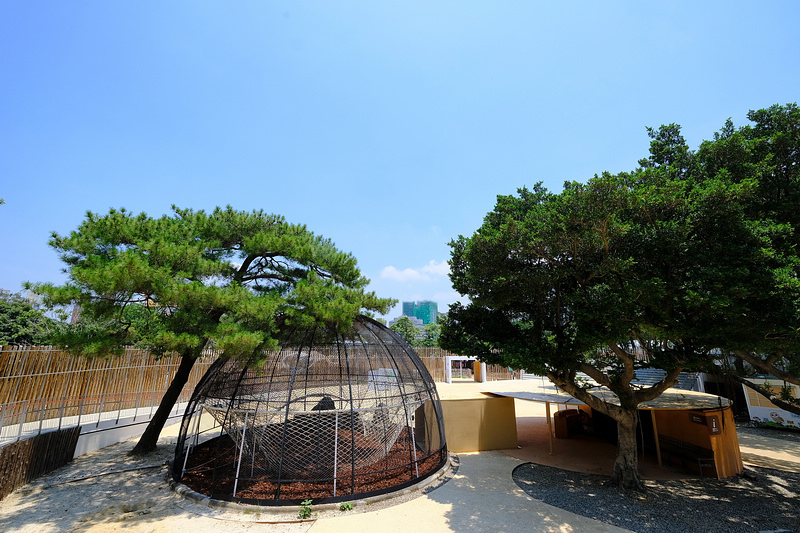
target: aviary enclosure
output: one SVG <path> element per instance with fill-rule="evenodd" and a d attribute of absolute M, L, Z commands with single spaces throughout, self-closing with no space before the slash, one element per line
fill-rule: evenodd
<path fill-rule="evenodd" d="M 279 349 L 257 365 L 234 360 L 218 359 L 195 389 L 182 422 L 173 465 L 172 478 L 211 498 L 263 505 L 294 505 L 307 498 L 319 503 L 350 500 L 405 488 L 438 471 L 448 461 L 441 407 L 433 379 L 416 353 L 394 331 L 363 315 L 346 334 L 336 334 L 318 326 L 287 331 Z"/>

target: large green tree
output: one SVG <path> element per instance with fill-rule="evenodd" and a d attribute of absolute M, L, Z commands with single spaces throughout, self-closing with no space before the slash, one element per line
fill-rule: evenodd
<path fill-rule="evenodd" d="M 782 408 L 800 414 L 800 400 L 783 396 L 747 380 L 747 371 L 771 374 L 784 381 L 800 385 L 800 258 L 797 253 L 800 248 L 800 110 L 796 104 L 786 104 L 749 112 L 747 116 L 751 123 L 736 129 L 730 119 L 713 139 L 702 143 L 695 156 L 703 178 L 732 183 L 754 182 L 755 186 L 745 206 L 745 216 L 768 235 L 770 253 L 764 262 L 774 277 L 761 287 L 761 292 L 769 297 L 758 306 L 750 306 L 749 312 L 732 317 L 729 335 L 719 340 L 725 354 L 731 354 L 747 364 L 735 364 L 726 368 L 738 369 L 734 377 L 769 398 Z"/>
<path fill-rule="evenodd" d="M 439 322 L 432 322 L 423 326 L 422 331 L 422 336 L 418 342 L 418 346 L 429 347 L 438 347 L 438 340 L 441 330 L 441 326 Z"/>
<path fill-rule="evenodd" d="M 730 319 L 748 311 L 747 305 L 764 304 L 768 297 L 757 291 L 774 280 L 774 272 L 763 266 L 769 255 L 768 229 L 751 224 L 743 214 L 756 184 L 750 179 L 736 183 L 715 179 L 697 179 L 697 162 L 674 124 L 651 131 L 650 156 L 632 173 L 598 175 L 587 183 L 567 183 L 559 195 L 538 187 L 520 190 L 517 196 L 502 196 L 474 236 L 452 241 L 451 276 L 456 291 L 470 298 L 470 305 L 452 305 L 439 344 L 456 352 L 478 355 L 483 361 L 540 373 L 580 400 L 618 422 L 618 451 L 611 480 L 625 487 L 641 488 L 637 469 L 636 432 L 638 404 L 655 398 L 672 385 L 681 370 L 706 367 L 724 337 L 736 326 Z M 664 379 L 652 387 L 641 387 L 634 383 L 636 369 L 651 366 L 668 370 Z M 607 404 L 591 394 L 579 371 L 613 391 L 619 399 L 619 405 Z"/>
<path fill-rule="evenodd" d="M 368 280 L 362 276 L 352 255 L 337 250 L 331 242 L 310 232 L 305 226 L 287 223 L 282 217 L 258 211 L 244 212 L 219 207 L 210 213 L 173 207 L 173 214 L 155 218 L 121 209 L 102 215 L 89 212 L 81 225 L 67 236 L 53 234 L 50 245 L 60 253 L 69 281 L 61 286 L 44 283 L 30 285 L 49 305 L 74 304 L 81 307 L 82 324 L 61 332 L 58 341 L 78 353 L 97 357 L 130 342 L 159 354 L 178 353 L 182 361 L 150 423 L 134 450 L 134 454 L 154 451 L 159 434 L 189 376 L 191 368 L 205 348 L 212 346 L 228 357 L 253 357 L 275 346 L 280 324 L 297 325 L 320 323 L 332 328 L 347 328 L 358 314 L 366 312 L 386 312 L 394 302 L 366 291 Z"/>
<path fill-rule="evenodd" d="M 417 344 L 420 331 L 414 324 L 408 316 L 403 315 L 393 324 L 389 327 L 404 339 L 408 343 L 413 346 Z"/>
<path fill-rule="evenodd" d="M 19 294 L 0 295 L 0 346 L 11 344 L 23 344 L 27 345 L 48 343 L 50 333 L 53 328 L 53 320 L 48 317 L 41 311 L 33 307 L 31 303 Z"/>

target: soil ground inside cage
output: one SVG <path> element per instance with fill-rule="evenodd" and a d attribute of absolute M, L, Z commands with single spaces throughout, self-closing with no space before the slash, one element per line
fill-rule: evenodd
<path fill-rule="evenodd" d="M 278 485 L 276 473 L 265 469 L 257 469 L 252 477 L 241 475 L 237 484 L 237 450 L 233 441 L 226 434 L 199 445 L 193 449 L 187 461 L 185 475 L 180 482 L 195 491 L 215 499 L 233 500 L 256 503 L 282 503 L 293 504 L 306 499 L 313 499 L 317 504 L 322 499 L 335 498 L 339 500 L 366 494 L 388 492 L 392 489 L 404 487 L 417 479 L 422 479 L 437 470 L 443 463 L 445 452 L 437 450 L 427 457 L 421 457 L 422 452 L 417 449 L 418 463 L 418 475 L 411 458 L 411 440 L 406 427 L 387 455 L 374 463 L 357 469 L 351 473 L 350 463 L 339 463 L 335 495 L 333 479 L 284 480 Z M 237 486 L 235 499 L 233 493 L 235 482 Z M 242 466 L 242 470 L 249 470 L 249 466 Z"/>

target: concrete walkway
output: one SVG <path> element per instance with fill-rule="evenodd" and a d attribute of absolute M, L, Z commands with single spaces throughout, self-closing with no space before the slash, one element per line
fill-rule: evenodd
<path fill-rule="evenodd" d="M 739 432 L 738 437 L 743 462 L 748 465 L 800 473 L 800 447 L 795 442 Z"/>
<path fill-rule="evenodd" d="M 0 502 L 0 529 L 5 533 L 51 533 L 67 531 L 102 533 L 117 531 L 136 533 L 185 533 L 189 531 L 224 533 L 247 531 L 264 531 L 284 533 L 367 532 L 371 533 L 484 532 L 599 532 L 626 531 L 551 506 L 531 498 L 516 486 L 511 476 L 513 469 L 523 462 L 497 451 L 466 454 L 459 454 L 459 467 L 455 476 L 437 489 L 395 505 L 375 504 L 379 509 L 372 512 L 359 505 L 354 511 L 326 510 L 320 512 L 317 520 L 297 522 L 297 508 L 285 508 L 282 513 L 269 508 L 236 509 L 212 507 L 181 497 L 169 489 L 165 480 L 166 467 L 163 463 L 174 443 L 174 437 L 161 438 L 159 456 L 133 458 L 125 454 L 136 441 L 128 441 L 88 454 L 16 491 Z"/>
<path fill-rule="evenodd" d="M 408 502 L 378 511 L 355 515 L 343 514 L 334 518 L 320 519 L 309 529 L 309 533 L 401 533 L 456 532 L 460 533 L 545 532 L 621 532 L 626 530 L 615 527 L 571 513 L 530 498 L 514 482 L 511 475 L 514 468 L 523 462 L 496 451 L 459 454 L 460 466 L 457 475 L 443 486 L 425 495 Z"/>
<path fill-rule="evenodd" d="M 268 508 L 240 510 L 211 507 L 183 498 L 169 490 L 165 478 L 167 469 L 164 463 L 172 454 L 177 426 L 167 427 L 161 440 L 159 454 L 141 459 L 126 456 L 136 441 L 128 441 L 79 457 L 70 464 L 20 489 L 0 502 L 0 531 L 12 533 L 43 533 L 69 531 L 101 533 L 116 531 L 135 533 L 185 533 L 189 531 L 224 533 L 247 531 L 267 531 L 271 533 L 382 532 L 402 533 L 453 532 L 607 532 L 624 530 L 559 509 L 527 496 L 512 480 L 512 470 L 528 460 L 600 474 L 613 460 L 613 449 L 587 454 L 573 438 L 559 443 L 554 456 L 547 453 L 546 443 L 536 436 L 547 422 L 528 401 L 518 406 L 517 421 L 522 449 L 458 454 L 460 464 L 455 477 L 433 491 L 393 505 L 375 504 L 376 510 L 367 510 L 362 506 L 350 512 L 331 510 L 320 512 L 317 521 L 294 522 L 297 508 L 278 513 Z M 739 436 L 744 461 L 748 464 L 800 472 L 800 451 L 794 443 L 755 435 Z"/>

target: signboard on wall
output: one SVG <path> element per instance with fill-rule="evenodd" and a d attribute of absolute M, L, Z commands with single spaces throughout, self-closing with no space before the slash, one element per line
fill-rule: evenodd
<path fill-rule="evenodd" d="M 719 415 L 707 415 L 697 412 L 690 412 L 689 414 L 690 420 L 694 423 L 706 426 L 710 435 L 718 435 L 722 433 L 722 429 Z"/>

